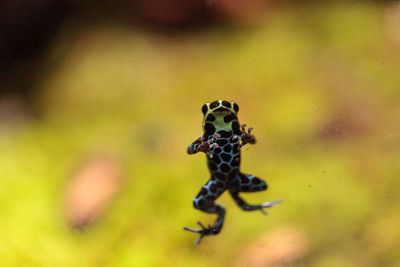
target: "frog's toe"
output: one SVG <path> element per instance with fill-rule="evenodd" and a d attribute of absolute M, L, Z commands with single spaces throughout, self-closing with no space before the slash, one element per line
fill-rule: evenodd
<path fill-rule="evenodd" d="M 283 201 L 281 200 L 277 200 L 275 201 L 265 202 L 261 204 L 260 205 L 260 211 L 265 215 L 269 214 L 263 209 L 265 208 L 269 208 L 276 204 L 280 203 Z"/>
<path fill-rule="evenodd" d="M 235 139 L 240 140 L 241 140 L 241 136 L 239 135 L 233 135 L 232 140 L 237 140 Z"/>
<path fill-rule="evenodd" d="M 198 229 L 186 227 L 182 228 L 185 230 L 196 233 L 199 233 L 200 235 L 193 244 L 198 245 L 201 241 L 203 237 L 209 235 L 216 234 L 217 232 L 215 227 L 210 225 L 206 228 L 200 221 L 197 221 L 197 224 L 203 229 Z"/>
<path fill-rule="evenodd" d="M 261 207 L 266 208 L 272 207 L 273 205 L 278 204 L 282 202 L 282 200 L 277 200 L 275 201 L 265 202 L 261 204 Z"/>
<path fill-rule="evenodd" d="M 204 230 L 200 229 L 190 228 L 188 227 L 184 227 L 183 230 L 184 230 L 196 233 L 200 233 Z"/>

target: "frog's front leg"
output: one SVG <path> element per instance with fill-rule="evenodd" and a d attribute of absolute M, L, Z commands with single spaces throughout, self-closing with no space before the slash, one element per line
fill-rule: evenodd
<path fill-rule="evenodd" d="M 206 141 L 204 136 L 202 136 L 188 146 L 187 151 L 188 154 L 194 154 L 198 152 L 202 152 L 206 153 L 211 159 L 213 157 L 209 150 L 210 149 L 214 147 L 218 147 L 218 145 L 219 144 L 215 143 L 216 138 L 220 138 L 220 134 L 216 133 L 212 138 Z"/>

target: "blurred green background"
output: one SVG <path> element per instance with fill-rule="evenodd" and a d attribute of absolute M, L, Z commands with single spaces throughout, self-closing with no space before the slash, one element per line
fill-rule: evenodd
<path fill-rule="evenodd" d="M 213 19 L 213 23 L 179 21 L 165 24 L 151 20 L 130 23 L 109 19 L 85 19 L 69 16 L 64 20 L 38 57 L 23 57 L 11 68 L 4 64 L 0 111 L 0 266 L 400 266 L 400 138 L 400 5 L 396 2 L 339 2 L 285 2 L 263 6 L 263 12 L 249 13 L 245 16 L 227 15 Z M 198 219 L 207 225 L 216 217 L 193 209 L 192 200 L 209 177 L 204 154 L 189 156 L 185 153 L 187 145 L 201 135 L 202 103 L 219 99 L 235 100 L 240 105 L 239 120 L 253 127 L 258 143 L 254 146 L 247 145 L 242 152 L 242 171 L 264 178 L 270 186 L 267 191 L 242 195 L 250 203 L 283 199 L 283 203 L 272 208 L 266 217 L 259 212 L 242 212 L 227 193 L 217 201 L 228 209 L 222 234 L 205 238 L 199 246 L 192 245 L 197 235 L 182 230 L 183 226 L 193 227 Z"/>

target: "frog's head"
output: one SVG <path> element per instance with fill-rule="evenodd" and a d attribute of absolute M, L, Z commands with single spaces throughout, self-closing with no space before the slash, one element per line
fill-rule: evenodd
<path fill-rule="evenodd" d="M 237 132 L 239 127 L 238 119 L 237 115 L 239 108 L 235 102 L 231 102 L 223 100 L 219 100 L 209 103 L 205 103 L 202 107 L 202 111 L 204 115 L 203 124 L 203 129 L 206 134 L 211 135 L 221 130 L 228 131 L 232 131 Z"/>

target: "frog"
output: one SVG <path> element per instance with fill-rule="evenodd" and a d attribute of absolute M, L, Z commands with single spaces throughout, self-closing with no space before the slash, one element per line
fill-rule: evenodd
<path fill-rule="evenodd" d="M 211 176 L 207 183 L 203 186 L 200 191 L 193 200 L 193 204 L 194 208 L 204 212 L 218 215 L 213 225 L 204 226 L 199 220 L 197 223 L 201 229 L 185 227 L 183 229 L 191 232 L 198 233 L 199 235 L 194 244 L 198 245 L 204 236 L 216 235 L 220 233 L 223 227 L 226 210 L 221 204 L 215 202 L 225 191 L 229 191 L 229 193 L 238 206 L 245 211 L 254 211 L 258 210 L 267 215 L 266 209 L 282 202 L 282 200 L 270 201 L 255 205 L 247 203 L 239 194 L 263 191 L 267 189 L 268 185 L 264 180 L 254 175 L 242 173 L 240 169 L 241 155 L 241 148 L 247 144 L 256 144 L 256 139 L 252 132 L 253 128 L 248 127 L 246 131 L 246 124 L 240 125 L 238 118 L 239 105 L 234 101 L 220 100 L 205 103 L 202 107 L 203 119 L 202 127 L 203 129 L 203 135 L 187 146 L 187 153 L 191 155 L 203 151 L 206 155 L 208 168 Z"/>

